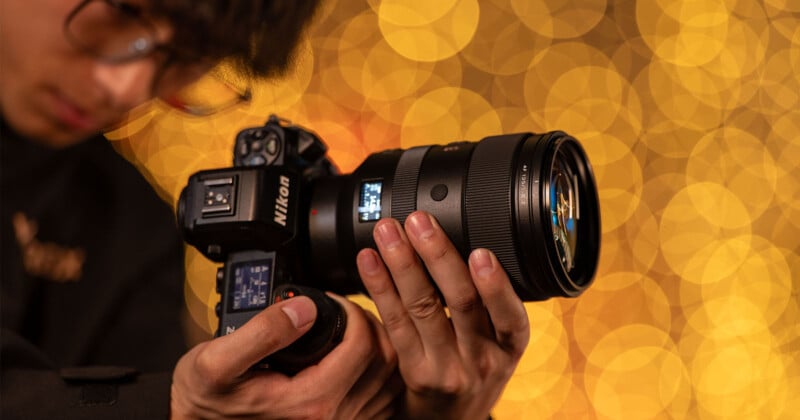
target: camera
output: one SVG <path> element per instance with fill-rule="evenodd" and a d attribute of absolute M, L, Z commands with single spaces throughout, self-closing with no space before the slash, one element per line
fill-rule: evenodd
<path fill-rule="evenodd" d="M 601 226 L 597 190 L 591 166 L 579 142 L 561 130 L 542 134 L 522 133 L 491 136 L 476 142 L 458 141 L 447 144 L 387 150 L 371 154 L 351 174 L 341 174 L 327 158 L 327 146 L 314 132 L 272 115 L 264 126 L 248 128 L 236 134 L 233 167 L 201 171 L 191 176 L 178 201 L 178 221 L 187 242 L 213 261 L 225 263 L 218 273 L 220 335 L 235 329 L 290 287 L 299 294 L 328 290 L 340 294 L 365 293 L 355 263 L 358 250 L 375 246 L 371 231 L 380 218 L 393 217 L 402 223 L 415 209 L 432 213 L 464 258 L 475 248 L 487 248 L 493 251 L 504 268 L 518 296 L 525 302 L 580 295 L 592 282 L 599 258 Z M 329 350 L 342 335 L 328 327 L 318 338 Z"/>

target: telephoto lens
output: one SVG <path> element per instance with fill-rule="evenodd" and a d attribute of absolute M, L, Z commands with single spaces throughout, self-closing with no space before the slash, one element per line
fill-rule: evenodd
<path fill-rule="evenodd" d="M 517 294 L 525 301 L 536 301 L 556 297 L 576 297 L 591 284 L 598 264 L 601 228 L 597 189 L 593 173 L 585 152 L 577 140 L 563 132 L 555 131 L 543 134 L 522 133 L 487 137 L 477 142 L 460 142 L 383 151 L 370 155 L 352 174 L 321 177 L 312 182 L 310 195 L 302 210 L 308 212 L 308 262 L 313 278 L 319 279 L 327 289 L 343 293 L 363 292 L 355 264 L 356 254 L 362 248 L 375 246 L 372 236 L 374 225 L 380 218 L 391 217 L 403 222 L 414 210 L 425 210 L 435 217 L 464 258 L 475 248 L 487 248 L 495 253 L 508 275 Z"/>

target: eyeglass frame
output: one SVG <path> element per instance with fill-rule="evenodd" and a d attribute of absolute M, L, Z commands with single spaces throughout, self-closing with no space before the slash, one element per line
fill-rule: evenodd
<path fill-rule="evenodd" d="M 139 8 L 118 0 L 82 0 L 66 17 L 63 26 L 63 32 L 67 40 L 74 46 L 98 60 L 111 64 L 122 64 L 133 61 L 143 59 L 157 52 L 162 52 L 165 58 L 160 64 L 153 77 L 151 85 L 151 92 L 155 97 L 156 86 L 167 68 L 175 62 L 177 57 L 183 56 L 189 61 L 203 61 L 199 57 L 183 52 L 168 44 L 157 42 L 157 31 L 154 24 L 144 16 Z M 132 51 L 127 55 L 121 54 L 117 57 L 111 57 L 101 54 L 87 46 L 76 37 L 70 27 L 80 13 L 92 2 L 101 2 L 120 11 L 140 23 L 149 36 L 148 43 L 145 48 L 137 47 L 128 49 Z M 236 93 L 237 97 L 228 102 L 217 107 L 209 112 L 201 112 L 197 109 L 184 103 L 161 99 L 171 107 L 191 116 L 205 116 L 212 115 L 242 103 L 249 102 L 252 98 L 252 92 L 249 85 L 243 91 L 221 80 L 219 80 Z M 144 39 L 139 38 L 132 41 L 129 46 Z"/>

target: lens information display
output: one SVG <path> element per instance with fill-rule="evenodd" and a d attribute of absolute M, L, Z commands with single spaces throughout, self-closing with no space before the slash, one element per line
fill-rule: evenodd
<path fill-rule="evenodd" d="M 230 303 L 230 308 L 234 311 L 256 310 L 265 308 L 268 306 L 271 287 L 271 271 L 273 259 L 265 259 L 263 260 L 241 262 L 233 264 L 232 269 L 234 280 L 231 284 Z"/>
<path fill-rule="evenodd" d="M 360 222 L 376 221 L 381 218 L 381 209 L 382 181 L 362 181 L 360 188 L 358 214 Z"/>

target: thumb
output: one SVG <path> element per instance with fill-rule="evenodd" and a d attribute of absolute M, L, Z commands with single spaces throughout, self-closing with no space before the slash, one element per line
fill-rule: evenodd
<path fill-rule="evenodd" d="M 316 318 L 317 308 L 310 298 L 303 296 L 299 296 L 279 302 L 268 307 L 232 333 L 212 340 L 206 350 L 216 363 L 223 376 L 232 379 L 242 375 L 251 367 L 265 357 L 287 346 L 295 341 L 311 328 Z"/>

